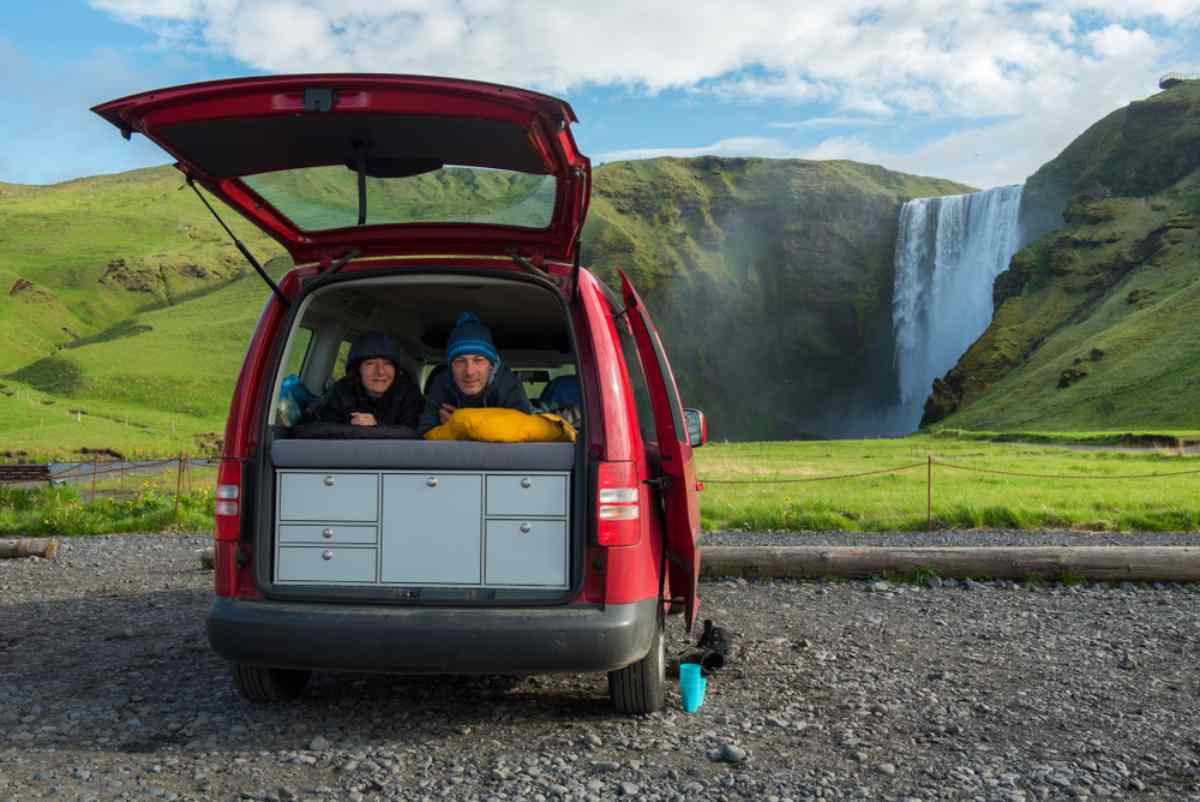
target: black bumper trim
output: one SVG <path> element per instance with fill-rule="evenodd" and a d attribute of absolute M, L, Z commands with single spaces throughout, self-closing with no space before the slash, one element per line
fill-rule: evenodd
<path fill-rule="evenodd" d="M 657 617 L 655 600 L 601 607 L 510 608 L 464 609 L 235 600 L 219 597 L 212 603 L 207 622 L 210 644 L 219 655 L 236 662 L 274 667 L 338 671 L 443 674 L 488 674 L 610 671 L 630 664 L 644 657 L 651 645 Z"/>

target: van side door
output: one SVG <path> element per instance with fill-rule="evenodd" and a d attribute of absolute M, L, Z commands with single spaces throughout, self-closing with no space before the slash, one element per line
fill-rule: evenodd
<path fill-rule="evenodd" d="M 700 523 L 696 473 L 691 446 L 676 383 L 659 336 L 646 308 L 626 275 L 619 270 L 627 319 L 632 329 L 647 379 L 661 459 L 660 489 L 665 503 L 669 573 L 672 596 L 683 598 L 686 627 L 690 631 L 698 609 L 698 585 L 700 550 L 697 544 Z"/>

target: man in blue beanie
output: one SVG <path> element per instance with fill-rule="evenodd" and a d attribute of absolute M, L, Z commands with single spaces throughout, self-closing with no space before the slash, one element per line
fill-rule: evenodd
<path fill-rule="evenodd" d="M 532 412 L 532 406 L 519 380 L 500 360 L 489 329 L 472 313 L 464 312 L 458 318 L 448 338 L 446 359 L 450 369 L 434 378 L 426 390 L 425 405 L 417 427 L 418 433 L 422 434 L 447 421 L 457 408 L 480 407 L 492 407 L 516 409 L 527 413 Z"/>

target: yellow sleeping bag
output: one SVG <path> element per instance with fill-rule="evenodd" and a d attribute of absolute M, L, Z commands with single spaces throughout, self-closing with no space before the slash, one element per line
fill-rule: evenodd
<path fill-rule="evenodd" d="M 428 431 L 423 438 L 431 440 L 467 440 L 514 443 L 531 442 L 575 442 L 576 434 L 574 428 L 561 417 L 552 413 L 528 414 L 519 410 L 502 408 L 467 408 L 456 410 L 447 422 Z"/>

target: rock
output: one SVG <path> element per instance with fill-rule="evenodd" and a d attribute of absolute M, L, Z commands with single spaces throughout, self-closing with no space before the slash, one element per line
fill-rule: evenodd
<path fill-rule="evenodd" d="M 618 787 L 621 796 L 630 796 L 628 797 L 636 796 L 640 791 L 639 786 L 631 782 L 621 782 Z"/>
<path fill-rule="evenodd" d="M 326 739 L 320 736 L 315 736 L 309 743 L 309 749 L 312 751 L 320 751 L 330 748 L 330 742 Z"/>
<path fill-rule="evenodd" d="M 719 760 L 730 763 L 741 763 L 747 759 L 747 754 L 745 750 L 731 743 L 726 742 L 722 744 L 719 750 Z"/>
<path fill-rule="evenodd" d="M 895 775 L 897 770 L 896 766 L 892 763 L 881 763 L 876 768 L 876 770 L 883 774 L 890 776 Z"/>

